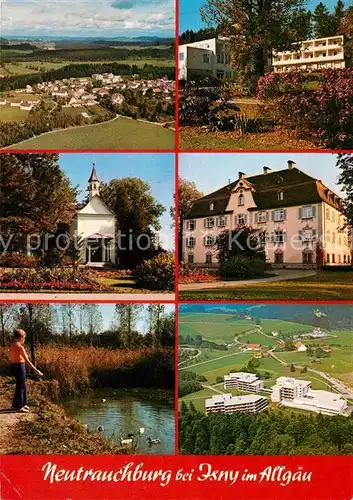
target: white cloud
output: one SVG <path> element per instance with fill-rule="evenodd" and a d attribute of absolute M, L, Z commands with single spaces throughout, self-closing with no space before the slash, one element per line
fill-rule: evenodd
<path fill-rule="evenodd" d="M 27 35 L 31 34 L 54 35 L 61 34 L 84 36 L 94 31 L 104 35 L 111 36 L 124 34 L 128 36 L 133 33 L 147 31 L 151 33 L 169 32 L 174 33 L 175 25 L 174 0 L 77 0 L 73 1 L 63 0 L 57 0 L 53 2 L 46 2 L 42 0 L 1 0 L 1 19 L 3 36 L 13 33 Z"/>

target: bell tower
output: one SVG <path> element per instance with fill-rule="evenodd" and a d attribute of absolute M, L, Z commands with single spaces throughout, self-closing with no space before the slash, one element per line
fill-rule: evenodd
<path fill-rule="evenodd" d="M 100 182 L 97 176 L 95 165 L 93 162 L 93 166 L 91 175 L 88 181 L 89 199 L 91 200 L 95 195 L 99 195 Z"/>

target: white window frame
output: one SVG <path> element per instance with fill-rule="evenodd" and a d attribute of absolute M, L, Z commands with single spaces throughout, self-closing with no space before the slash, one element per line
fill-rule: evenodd
<path fill-rule="evenodd" d="M 209 235 L 207 236 L 205 236 L 205 238 L 204 243 L 206 247 L 213 246 L 214 244 L 214 237 Z"/>
<path fill-rule="evenodd" d="M 218 227 L 226 227 L 227 223 L 226 218 L 226 216 L 220 216 L 219 219 L 218 223 Z"/>
<path fill-rule="evenodd" d="M 186 239 L 186 244 L 187 248 L 192 248 L 196 246 L 196 238 L 192 236 L 191 236 L 187 238 Z"/>
<path fill-rule="evenodd" d="M 238 206 L 244 206 L 245 204 L 245 198 L 243 193 L 240 193 L 240 194 L 238 198 Z"/>
<path fill-rule="evenodd" d="M 278 209 L 280 210 L 275 210 L 274 215 L 274 221 L 277 222 L 284 222 L 285 220 L 285 211 L 282 209 Z M 282 217 L 279 217 L 279 214 L 282 214 Z"/>
<path fill-rule="evenodd" d="M 302 219 L 309 219 L 313 218 L 314 210 L 313 211 L 313 206 L 304 206 L 302 209 Z"/>
<path fill-rule="evenodd" d="M 246 224 L 245 220 L 246 222 L 246 214 L 239 214 L 236 216 L 237 220 L 237 225 L 244 225 Z"/>
<path fill-rule="evenodd" d="M 284 199 L 284 193 L 283 191 L 279 191 L 278 194 L 278 199 L 279 201 L 283 201 Z"/>
<path fill-rule="evenodd" d="M 209 217 L 205 219 L 205 227 L 209 229 L 213 229 L 215 226 L 215 221 L 213 217 Z"/>
<path fill-rule="evenodd" d="M 267 212 L 258 212 L 257 215 L 256 220 L 257 218 L 257 223 L 266 223 L 267 221 Z"/>

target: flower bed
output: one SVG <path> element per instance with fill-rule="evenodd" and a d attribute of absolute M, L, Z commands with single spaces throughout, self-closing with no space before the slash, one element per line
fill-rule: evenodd
<path fill-rule="evenodd" d="M 109 288 L 98 283 L 90 273 L 83 271 L 75 271 L 67 269 L 18 269 L 16 270 L 3 272 L 0 276 L 0 288 L 4 290 L 32 290 L 37 291 L 41 290 L 90 291 L 110 291 Z"/>
<path fill-rule="evenodd" d="M 220 276 L 204 275 L 195 275 L 191 276 L 187 276 L 179 277 L 179 283 L 181 284 L 194 283 L 215 282 L 220 280 Z"/>
<path fill-rule="evenodd" d="M 35 267 L 37 262 L 36 258 L 32 256 L 28 256 L 24 254 L 16 254 L 8 253 L 4 255 L 0 255 L 0 266 L 7 268 L 26 268 Z"/>
<path fill-rule="evenodd" d="M 94 270 L 94 272 L 95 276 L 99 278 L 114 279 L 124 278 L 132 275 L 132 271 L 130 270 L 124 270 L 108 271 L 104 271 Z"/>

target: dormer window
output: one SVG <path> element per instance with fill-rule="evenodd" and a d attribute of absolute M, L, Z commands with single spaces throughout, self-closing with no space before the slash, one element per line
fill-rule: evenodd
<path fill-rule="evenodd" d="M 284 199 L 284 193 L 283 191 L 279 191 L 278 194 L 278 199 L 279 201 L 283 201 Z"/>
<path fill-rule="evenodd" d="M 245 199 L 243 194 L 241 193 L 238 198 L 238 206 L 244 206 L 245 202 Z"/>
<path fill-rule="evenodd" d="M 214 210 L 214 204 L 212 201 L 209 205 L 209 210 L 212 211 Z"/>

